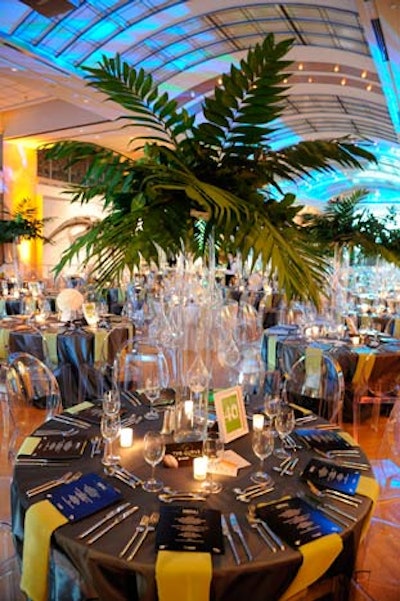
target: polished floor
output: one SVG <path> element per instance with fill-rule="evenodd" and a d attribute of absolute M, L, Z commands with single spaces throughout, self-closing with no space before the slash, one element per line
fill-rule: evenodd
<path fill-rule="evenodd" d="M 373 430 L 368 421 L 362 424 L 359 434 L 359 442 L 374 466 L 381 485 L 382 497 L 379 502 L 367 536 L 359 552 L 355 580 L 351 594 L 351 601 L 400 601 L 400 468 L 398 463 L 391 482 L 391 489 L 388 495 L 384 487 L 383 474 L 381 468 L 386 457 L 383 443 L 387 418 L 381 416 L 378 431 Z M 10 513 L 8 487 L 12 468 L 9 462 L 3 445 L 1 445 L 0 458 L 0 523 L 9 520 Z M 42 411 L 35 409 L 29 409 L 21 415 L 19 420 L 32 429 L 42 421 Z M 11 593 L 6 597 L 1 597 L 0 601 L 19 601 L 24 598 Z M 345 429 L 352 433 L 352 425 L 345 425 Z M 4 548 L 0 548 L 0 561 L 1 554 L 6 552 Z M 392 522 L 397 522 L 397 530 Z"/>

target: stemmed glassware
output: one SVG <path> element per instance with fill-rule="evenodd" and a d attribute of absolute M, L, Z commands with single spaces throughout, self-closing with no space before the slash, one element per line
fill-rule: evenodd
<path fill-rule="evenodd" d="M 103 413 L 101 420 L 100 429 L 103 438 L 105 442 L 104 447 L 104 451 L 102 460 L 102 464 L 106 466 L 112 466 L 117 464 L 120 459 L 119 455 L 113 454 L 113 443 L 119 438 L 121 427 L 120 413 L 112 414 Z"/>
<path fill-rule="evenodd" d="M 155 478 L 155 466 L 162 461 L 165 454 L 165 442 L 162 434 L 157 431 L 147 431 L 143 440 L 143 454 L 146 462 L 151 465 L 151 477 L 143 483 L 142 488 L 148 492 L 159 492 L 163 487 L 163 482 Z"/>
<path fill-rule="evenodd" d="M 154 420 L 159 419 L 160 416 L 154 407 L 154 403 L 160 396 L 161 390 L 167 387 L 169 382 L 168 368 L 165 357 L 162 353 L 155 355 L 138 355 L 143 359 L 144 381 L 144 392 L 149 401 L 150 407 L 149 411 L 145 413 L 144 417 L 148 420 Z"/>
<path fill-rule="evenodd" d="M 262 429 L 252 431 L 252 448 L 254 453 L 260 460 L 260 469 L 251 475 L 251 479 L 253 482 L 265 484 L 272 484 L 272 479 L 267 472 L 264 471 L 263 465 L 264 459 L 272 454 L 274 446 L 274 439 L 273 432 L 271 427 L 265 427 Z"/>
<path fill-rule="evenodd" d="M 103 396 L 103 404 L 102 402 L 103 413 L 109 416 L 113 416 L 119 414 L 120 409 L 121 405 L 119 391 L 115 389 L 112 389 L 105 392 Z"/>
<path fill-rule="evenodd" d="M 223 441 L 220 437 L 218 432 L 209 432 L 206 438 L 203 442 L 203 455 L 208 458 L 207 479 L 203 485 L 203 488 L 209 493 L 215 494 L 220 492 L 222 489 L 222 485 L 213 479 L 213 470 L 222 457 L 224 450 L 224 445 Z"/>
<path fill-rule="evenodd" d="M 279 411 L 275 418 L 275 427 L 283 446 L 284 444 L 285 437 L 289 435 L 294 430 L 295 426 L 295 419 L 294 410 L 287 404 L 281 403 Z M 282 458 L 286 458 L 291 454 L 282 446 L 279 448 L 275 449 L 274 453 L 277 457 Z"/>

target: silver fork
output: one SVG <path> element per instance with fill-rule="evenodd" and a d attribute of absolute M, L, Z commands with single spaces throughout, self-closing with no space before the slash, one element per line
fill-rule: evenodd
<path fill-rule="evenodd" d="M 129 539 L 119 554 L 119 557 L 123 557 L 135 541 L 141 532 L 143 532 L 147 526 L 149 522 L 149 517 L 146 513 L 141 517 L 140 521 L 133 534 Z"/>
<path fill-rule="evenodd" d="M 81 477 L 83 473 L 79 472 L 74 473 L 72 472 L 68 472 L 59 478 L 48 481 L 42 484 L 27 490 L 26 495 L 30 498 L 35 495 L 40 494 L 60 485 L 69 483 Z"/>
<path fill-rule="evenodd" d="M 130 553 L 127 557 L 127 560 L 130 561 L 132 560 L 138 551 L 145 540 L 150 531 L 154 531 L 158 522 L 159 518 L 159 513 L 153 512 L 150 516 L 147 524 L 141 533 L 134 547 Z"/>

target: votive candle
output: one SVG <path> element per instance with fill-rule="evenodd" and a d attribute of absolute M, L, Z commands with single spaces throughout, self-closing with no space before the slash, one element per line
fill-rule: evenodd
<path fill-rule="evenodd" d="M 199 457 L 195 457 L 193 460 L 193 476 L 195 480 L 205 480 L 207 475 L 208 458 L 205 456 L 201 456 Z"/>
<path fill-rule="evenodd" d="M 133 442 L 133 429 L 131 428 L 125 427 L 127 428 L 122 428 L 120 434 L 120 446 L 124 448 L 128 448 L 132 446 Z"/>
<path fill-rule="evenodd" d="M 253 430 L 262 430 L 264 426 L 264 415 L 262 414 L 254 414 L 253 417 L 252 422 L 253 426 Z"/>

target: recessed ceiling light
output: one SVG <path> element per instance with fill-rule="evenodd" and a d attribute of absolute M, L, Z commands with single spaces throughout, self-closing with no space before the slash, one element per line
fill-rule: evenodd
<path fill-rule="evenodd" d="M 12 67 L 11 70 L 13 72 L 17 72 L 18 70 L 18 68 L 14 67 Z"/>
<path fill-rule="evenodd" d="M 342 78 L 341 82 L 340 82 L 342 86 L 345 86 L 347 82 L 346 78 Z"/>
<path fill-rule="evenodd" d="M 336 64 L 333 69 L 334 72 L 336 73 L 340 71 L 340 69 L 339 65 Z"/>
<path fill-rule="evenodd" d="M 361 78 L 365 79 L 366 78 L 368 73 L 367 72 L 366 70 L 363 70 L 361 74 Z"/>
<path fill-rule="evenodd" d="M 368 91 L 371 91 L 372 89 L 372 84 L 368 84 L 366 87 L 367 92 Z"/>
<path fill-rule="evenodd" d="M 298 66 L 298 70 L 302 71 L 304 68 L 304 67 L 303 63 L 299 63 Z"/>

